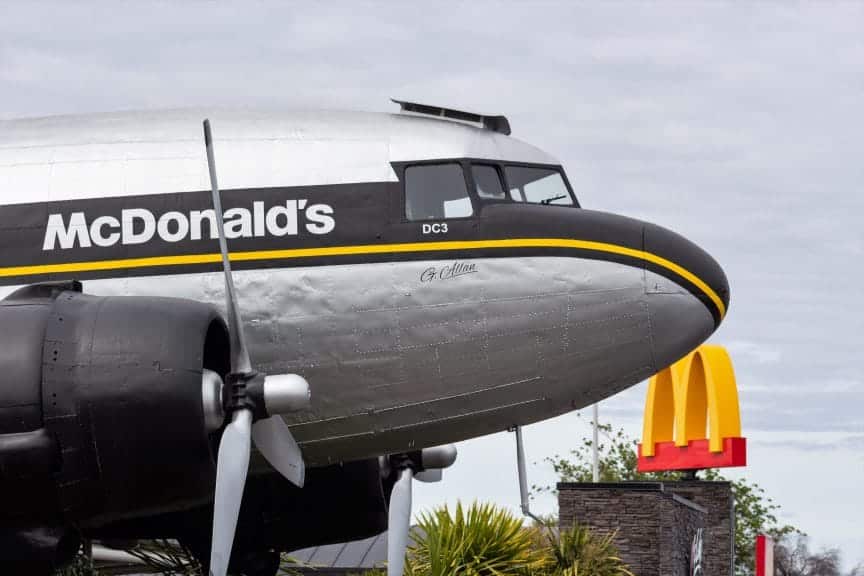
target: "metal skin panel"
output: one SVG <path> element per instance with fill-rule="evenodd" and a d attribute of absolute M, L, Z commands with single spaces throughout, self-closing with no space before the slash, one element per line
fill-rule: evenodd
<path fill-rule="evenodd" d="M 312 410 L 285 417 L 311 465 L 324 464 L 461 440 L 549 418 L 603 399 L 655 373 L 668 358 L 683 355 L 712 333 L 715 321 L 703 304 L 690 293 L 650 271 L 607 261 L 559 257 L 470 259 L 473 271 L 450 277 L 440 271 L 453 268 L 453 260 L 400 262 L 235 272 L 253 363 L 269 373 L 297 372 L 309 380 L 312 390 Z M 100 295 L 171 295 L 223 305 L 222 275 L 202 274 L 87 281 L 86 291 Z M 654 284 L 667 286 L 662 293 L 645 290 Z"/>
<path fill-rule="evenodd" d="M 201 134 L 201 120 L 207 116 L 212 120 L 220 159 L 219 178 L 223 189 L 396 181 L 390 162 L 471 157 L 558 165 L 557 160 L 533 146 L 495 132 L 447 120 L 401 114 L 340 111 L 297 111 L 271 112 L 216 110 L 176 110 L 153 112 L 127 112 L 81 116 L 66 116 L 0 121 L 0 205 L 119 196 L 131 196 L 205 190 L 209 188 L 206 159 Z"/>

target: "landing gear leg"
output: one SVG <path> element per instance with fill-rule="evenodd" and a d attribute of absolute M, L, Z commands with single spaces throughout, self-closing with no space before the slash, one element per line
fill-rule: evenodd
<path fill-rule="evenodd" d="M 515 433 L 517 457 L 517 469 L 519 482 L 521 506 L 522 513 L 533 520 L 539 525 L 545 525 L 544 521 L 532 513 L 530 509 L 527 476 L 524 449 L 522 438 L 521 427 L 516 426 L 511 429 Z"/>

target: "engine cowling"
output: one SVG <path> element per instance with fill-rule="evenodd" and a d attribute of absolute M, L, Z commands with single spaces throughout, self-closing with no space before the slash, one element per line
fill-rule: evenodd
<path fill-rule="evenodd" d="M 0 301 L 0 505 L 0 546 L 14 546 L 17 552 L 9 566 L 31 571 L 38 564 L 45 573 L 70 558 L 80 535 L 90 538 L 176 538 L 188 544 L 204 562 L 208 555 L 215 477 L 216 436 L 207 370 L 223 376 L 228 372 L 229 344 L 228 331 L 216 307 L 188 300 L 150 297 L 101 297 L 83 294 L 79 282 L 31 285 Z M 387 502 L 393 481 L 376 459 L 309 469 L 303 490 L 296 487 L 272 470 L 260 456 L 255 454 L 245 492 L 231 565 L 236 567 L 279 558 L 275 551 L 362 538 L 384 531 L 387 525 Z"/>
<path fill-rule="evenodd" d="M 248 478 L 232 553 L 231 570 L 242 572 L 249 567 L 278 557 L 278 551 L 290 551 L 302 548 L 357 540 L 379 534 L 387 529 L 387 504 L 393 480 L 383 475 L 378 458 L 308 469 L 304 488 L 298 488 L 273 471 L 260 468 Z M 195 512 L 185 512 L 151 520 L 147 525 L 148 535 L 143 536 L 142 524 L 109 527 L 111 533 L 135 537 L 174 536 L 191 549 L 205 563 L 209 553 L 210 537 L 208 520 L 212 514 L 212 506 Z"/>
<path fill-rule="evenodd" d="M 143 297 L 100 297 L 83 294 L 79 283 L 37 284 L 18 290 L 0 303 L 0 388 L 0 516 L 8 526 L 18 521 L 31 524 L 92 526 L 111 521 L 200 506 L 211 499 L 215 475 L 213 452 L 202 405 L 202 372 L 205 368 L 225 374 L 229 336 L 219 313 L 213 306 L 187 300 Z"/>
<path fill-rule="evenodd" d="M 379 458 L 309 468 L 303 489 L 296 487 L 275 471 L 259 456 L 253 455 L 253 466 L 246 485 L 230 565 L 232 571 L 257 573 L 261 566 L 278 565 L 279 551 L 291 551 L 307 547 L 363 539 L 380 533 L 387 529 L 387 504 L 394 479 L 383 470 Z M 142 518 L 125 519 L 88 530 L 86 536 L 97 539 L 123 539 L 128 540 L 166 538 L 179 540 L 193 552 L 203 564 L 209 560 L 212 509 L 212 501 L 208 506 Z"/>

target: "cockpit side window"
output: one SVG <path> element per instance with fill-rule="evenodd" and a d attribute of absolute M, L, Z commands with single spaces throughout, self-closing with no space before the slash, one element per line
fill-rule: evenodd
<path fill-rule="evenodd" d="M 498 169 L 494 165 L 474 164 L 472 170 L 478 197 L 482 200 L 506 200 L 505 192 L 501 180 Z"/>
<path fill-rule="evenodd" d="M 462 167 L 459 163 L 449 163 L 409 166 L 404 171 L 405 188 L 405 207 L 407 219 L 413 221 L 434 220 L 471 217 L 474 212 Z"/>
<path fill-rule="evenodd" d="M 511 199 L 515 201 L 542 204 L 565 205 L 573 205 L 574 201 L 559 171 L 555 169 L 547 168 L 519 166 L 505 166 L 505 172 Z"/>

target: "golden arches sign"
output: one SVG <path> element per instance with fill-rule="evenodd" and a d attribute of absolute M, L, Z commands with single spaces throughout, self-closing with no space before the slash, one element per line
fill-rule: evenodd
<path fill-rule="evenodd" d="M 737 388 L 731 360 L 723 346 L 703 345 L 650 379 L 646 401 L 642 442 L 640 448 L 639 467 L 644 470 L 679 469 L 743 465 L 746 460 L 744 440 L 741 436 L 741 424 Z"/>

